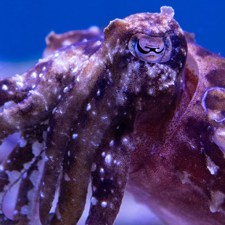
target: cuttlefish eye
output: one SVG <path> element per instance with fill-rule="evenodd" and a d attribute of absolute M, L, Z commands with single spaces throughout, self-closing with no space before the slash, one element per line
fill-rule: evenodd
<path fill-rule="evenodd" d="M 154 63 L 157 62 L 165 62 L 169 60 L 171 52 L 171 43 L 169 39 L 164 37 L 155 36 L 151 36 L 139 33 L 133 35 L 130 40 L 128 45 L 129 49 L 133 56 L 134 56 L 140 59 L 140 60 Z"/>

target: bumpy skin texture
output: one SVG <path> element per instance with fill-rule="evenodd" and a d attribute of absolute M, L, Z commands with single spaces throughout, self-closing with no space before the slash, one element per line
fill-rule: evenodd
<path fill-rule="evenodd" d="M 1 164 L 0 171 L 1 224 L 55 225 L 60 224 L 69 225 L 76 224 L 80 217 L 84 207 L 89 180 L 91 176 L 92 192 L 90 211 L 86 223 L 90 225 L 113 224 L 119 209 L 127 181 L 129 189 L 143 202 L 147 204 L 169 224 L 190 224 L 222 224 L 224 220 L 224 150 L 223 111 L 224 87 L 223 70 L 224 60 L 195 45 L 189 35 L 185 35 L 173 17 L 173 9 L 164 6 L 159 13 L 146 13 L 132 15 L 122 20 L 113 20 L 103 32 L 95 28 L 84 31 L 74 31 L 59 35 L 51 33 L 47 39 L 47 47 L 44 56 L 34 68 L 24 74 L 0 81 L 0 102 L 1 106 L 0 119 L 1 128 L 0 137 L 1 142 L 12 133 L 20 132 L 21 140 Z M 9 214 L 5 208 L 5 196 L 16 186 L 18 191 L 13 212 Z M 57 202 L 56 209 L 51 207 L 55 198 Z M 186 39 L 188 40 L 188 57 Z"/>

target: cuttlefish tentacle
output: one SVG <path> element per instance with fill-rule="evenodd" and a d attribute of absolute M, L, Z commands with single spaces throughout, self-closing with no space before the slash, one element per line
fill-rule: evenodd
<path fill-rule="evenodd" d="M 1 212 L 2 210 L 5 214 L 5 210 L 10 211 L 12 215 L 10 216 L 13 221 L 3 218 L 5 224 L 11 224 L 18 224 L 16 225 L 28 224 L 31 219 L 32 215 L 29 214 L 32 212 L 31 206 L 33 201 L 35 205 L 33 190 L 37 184 L 37 179 L 33 177 L 38 167 L 37 163 L 38 164 L 41 159 L 40 156 L 43 151 L 39 142 L 40 137 L 36 137 L 31 135 L 27 136 L 24 133 L 23 142 L 16 146 L 5 161 L 2 164 L 5 170 L 1 172 L 1 190 L 8 189 L 2 196 L 1 203 Z M 9 210 L 4 205 L 9 204 L 4 200 L 7 194 L 11 196 L 15 191 L 17 192 L 16 197 L 15 206 L 11 206 Z M 44 131 L 39 126 L 40 133 Z M 21 155 L 22 151 L 24 154 Z M 10 186 L 6 186 L 10 184 Z M 11 190 L 16 189 L 17 190 Z"/>
<path fill-rule="evenodd" d="M 63 174 L 60 189 L 59 200 L 56 213 L 52 220 L 52 224 L 73 224 L 78 221 L 83 210 L 85 201 L 92 163 L 94 159 L 95 152 L 106 138 L 115 139 L 115 133 L 110 133 L 115 129 L 116 125 L 121 125 L 125 121 L 129 121 L 124 119 L 127 117 L 132 121 L 134 117 L 127 112 L 122 114 L 128 109 L 133 110 L 133 104 L 129 100 L 124 101 L 122 107 L 116 100 L 118 94 L 112 95 L 115 91 L 114 89 L 119 85 L 115 82 L 120 82 L 117 76 L 113 78 L 109 76 L 110 72 L 106 74 L 93 74 L 91 81 L 96 80 L 96 83 L 90 86 L 90 81 L 87 87 L 91 87 L 85 91 L 88 95 L 81 98 L 81 90 L 78 88 L 74 88 L 73 92 L 79 91 L 75 94 L 80 96 L 79 100 L 83 99 L 83 101 L 73 100 L 67 107 L 71 112 L 75 111 L 70 109 L 73 107 L 78 106 L 76 112 L 80 112 L 77 114 L 71 115 L 75 120 L 68 119 L 70 124 L 72 120 L 73 127 L 70 133 L 71 135 L 66 152 L 63 170 Z M 121 129 L 124 131 L 128 129 L 122 126 L 117 135 L 121 135 Z M 81 112 L 78 107 L 82 102 Z M 130 130 L 130 124 L 134 124 L 128 122 L 128 126 Z M 92 96 L 91 98 L 87 98 L 87 96 Z"/>
<path fill-rule="evenodd" d="M 40 180 L 40 176 L 37 176 L 37 172 L 41 174 L 41 165 L 43 165 L 43 161 L 44 155 L 43 150 L 36 156 L 35 156 L 31 164 L 31 165 L 24 174 L 23 178 L 21 179 L 20 186 L 18 191 L 18 195 L 16 204 L 15 209 L 19 213 L 17 217 L 15 217 L 15 220 L 22 221 L 21 225 L 22 224 L 32 224 L 37 223 L 38 220 L 39 222 L 39 215 L 37 211 L 39 203 Z"/>
<path fill-rule="evenodd" d="M 23 173 L 25 172 L 24 165 L 25 164 L 30 161 L 33 156 L 30 150 L 30 146 L 29 144 L 25 145 L 27 146 L 21 147 L 18 145 L 14 148 L 12 152 L 5 161 L 4 161 L 1 166 L 5 169 L 1 171 L 0 176 L 1 176 L 0 183 L 0 190 L 3 191 L 6 187 L 8 184 L 12 182 L 12 180 L 9 180 L 13 178 L 13 182 L 9 187 L 9 191 L 12 186 L 14 186 L 20 180 L 21 180 Z M 3 195 L 1 195 L 1 210 L 3 210 L 3 200 L 5 196 L 5 194 Z M 22 156 L 21 157 L 21 152 L 26 152 L 26 157 Z"/>
<path fill-rule="evenodd" d="M 52 201 L 54 197 L 57 186 L 57 181 L 61 171 L 63 167 L 63 160 L 67 151 L 68 144 L 72 146 L 71 140 L 74 140 L 76 131 L 76 127 L 80 127 L 80 122 L 82 115 L 82 111 L 86 111 L 89 98 L 91 94 L 92 88 L 95 84 L 99 77 L 99 70 L 102 68 L 96 68 L 96 73 L 90 73 L 89 65 L 86 68 L 84 63 L 84 67 L 80 70 L 80 74 L 88 74 L 86 75 L 81 75 L 79 81 L 74 82 L 74 84 L 65 96 L 65 101 L 61 101 L 58 105 L 54 110 L 52 119 L 50 120 L 47 139 L 46 159 L 43 176 L 41 190 L 42 196 L 40 200 L 40 217 L 43 224 L 45 224 L 48 219 L 48 214 L 50 210 Z M 75 147 L 79 153 L 80 149 L 86 149 L 86 145 L 84 148 L 82 142 L 82 137 L 81 140 L 81 147 Z M 69 115 L 66 119 L 64 116 L 65 114 Z M 71 96 L 77 96 L 77 98 L 69 97 Z M 84 138 L 87 136 L 84 132 Z M 92 66 L 96 63 L 93 61 Z M 87 147 L 88 150 L 91 147 Z M 44 185 L 48 183 L 48 186 Z"/>
<path fill-rule="evenodd" d="M 86 224 L 91 225 L 96 225 L 113 224 L 114 221 L 118 213 L 124 193 L 128 176 L 130 160 L 130 149 L 128 150 L 126 146 L 128 139 L 124 138 L 120 141 L 114 141 L 113 139 L 108 143 L 108 147 L 100 148 L 101 151 L 96 154 L 95 162 L 92 166 L 92 191 L 91 204 L 89 214 Z"/>

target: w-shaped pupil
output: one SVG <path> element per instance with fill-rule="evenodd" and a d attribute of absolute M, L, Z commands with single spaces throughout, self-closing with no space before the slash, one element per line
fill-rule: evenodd
<path fill-rule="evenodd" d="M 151 52 L 153 52 L 157 54 L 158 54 L 162 53 L 164 49 L 162 47 L 161 49 L 156 47 L 157 48 L 146 46 L 142 47 L 140 43 L 140 40 L 138 40 L 137 47 L 138 51 L 143 54 L 147 54 Z"/>

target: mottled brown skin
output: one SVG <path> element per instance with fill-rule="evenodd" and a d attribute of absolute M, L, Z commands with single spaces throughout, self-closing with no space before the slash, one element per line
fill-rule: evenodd
<path fill-rule="evenodd" d="M 95 28 L 85 31 L 74 31 L 59 35 L 51 33 L 47 39 L 47 47 L 43 58 L 34 68 L 20 76 L 0 80 L 0 102 L 1 106 L 0 119 L 1 128 L 0 141 L 15 132 L 21 132 L 21 141 L 2 163 L 0 169 L 0 188 L 2 205 L 0 223 L 6 224 L 54 225 L 58 224 L 71 225 L 78 221 L 83 211 L 90 176 L 92 180 L 92 194 L 90 211 L 86 224 L 93 225 L 113 224 L 119 209 L 127 181 L 129 190 L 139 199 L 150 207 L 169 224 L 224 224 L 224 153 L 223 125 L 224 113 L 223 101 L 225 93 L 223 87 L 224 80 L 221 75 L 225 63 L 223 59 L 195 45 L 190 35 L 186 35 L 186 39 L 183 32 L 173 17 L 173 9 L 164 6 L 158 14 L 145 13 L 132 15 L 124 19 L 112 21 L 103 33 Z M 18 192 L 14 212 L 9 215 L 4 208 L 4 195 L 19 181 Z M 56 193 L 59 194 L 56 210 L 50 211 Z M 188 57 L 186 40 L 188 41 Z"/>
<path fill-rule="evenodd" d="M 135 131 L 133 136 L 136 141 L 136 150 L 131 160 L 133 163 L 129 178 L 129 188 L 137 198 L 148 205 L 168 224 L 174 225 L 176 224 L 187 225 L 191 224 L 198 225 L 220 225 L 224 224 L 225 218 L 225 204 L 224 200 L 225 180 L 225 162 L 223 149 L 224 143 L 223 137 L 216 142 L 214 141 L 217 130 L 224 127 L 224 123 L 213 120 L 204 109 L 203 105 L 206 104 L 208 109 L 212 108 L 221 112 L 224 108 L 224 99 L 225 95 L 220 94 L 220 102 L 213 93 L 212 96 L 213 100 L 205 101 L 211 97 L 205 93 L 212 88 L 224 88 L 224 69 L 225 63 L 224 59 L 198 46 L 194 43 L 190 41 L 188 44 L 188 57 L 184 75 L 184 87 L 183 92 L 175 109 L 173 114 L 168 116 L 169 123 L 166 127 L 155 124 L 144 127 L 140 121 L 136 121 Z M 211 165 L 211 170 L 206 168 Z M 212 164 L 206 161 L 211 160 Z M 150 131 L 154 129 L 154 134 Z M 146 122 L 148 121 L 148 117 L 146 117 Z M 219 196 L 217 200 L 215 196 Z"/>

